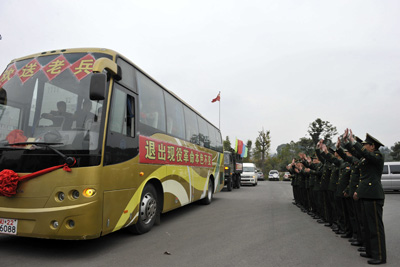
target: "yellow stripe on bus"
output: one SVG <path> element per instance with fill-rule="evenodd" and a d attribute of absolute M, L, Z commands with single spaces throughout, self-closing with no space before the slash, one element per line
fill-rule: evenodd
<path fill-rule="evenodd" d="M 125 226 L 129 220 L 129 226 L 133 221 L 132 217 L 135 219 L 138 215 L 133 216 L 133 213 L 138 206 L 140 202 L 141 195 L 144 187 L 150 179 L 155 178 L 160 180 L 166 176 L 170 175 L 167 171 L 167 165 L 163 165 L 165 166 L 161 166 L 148 176 L 148 178 L 141 184 L 132 197 L 128 203 L 124 210 L 125 212 L 121 216 L 113 230 L 114 231 L 118 230 Z M 176 196 L 179 200 L 182 205 L 187 204 L 191 202 L 190 196 L 181 183 L 173 180 L 169 180 L 162 182 L 164 193 L 170 193 Z M 191 173 L 191 187 L 199 191 L 203 192 L 202 196 L 204 196 L 206 192 L 208 183 L 208 177 L 204 177 L 200 176 L 197 172 L 193 171 L 193 168 L 188 168 L 188 169 Z M 177 168 L 187 168 L 182 166 Z M 208 174 L 209 177 L 209 171 Z"/>

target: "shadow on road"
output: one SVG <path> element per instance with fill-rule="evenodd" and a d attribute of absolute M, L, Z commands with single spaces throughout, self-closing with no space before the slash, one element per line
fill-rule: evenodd
<path fill-rule="evenodd" d="M 139 242 L 144 238 L 151 233 L 140 235 L 135 235 L 131 233 L 126 229 L 122 229 L 113 233 L 95 239 L 85 240 L 62 240 L 42 239 L 0 235 L 1 252 L 5 255 L 10 254 L 14 254 L 23 255 L 23 257 L 39 259 L 43 258 L 56 260 L 63 259 L 67 260 L 73 258 L 76 260 L 90 258 L 102 254 L 106 254 L 111 250 L 117 250 L 125 246 L 131 242 Z M 196 202 L 161 215 L 161 226 L 153 226 L 156 227 L 162 227 L 179 220 L 184 216 L 188 216 L 192 213 L 208 207 Z M 218 203 L 219 199 L 214 197 L 212 205 Z"/>

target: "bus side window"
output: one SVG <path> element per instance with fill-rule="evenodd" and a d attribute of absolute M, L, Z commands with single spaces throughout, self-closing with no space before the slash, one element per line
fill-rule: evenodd
<path fill-rule="evenodd" d="M 203 118 L 199 117 L 198 116 L 199 132 L 199 137 L 200 145 L 206 147 L 206 148 L 210 148 L 210 142 L 209 135 L 208 124 Z"/>
<path fill-rule="evenodd" d="M 179 137 L 177 138 L 185 139 L 185 132 L 184 121 L 183 106 L 176 98 L 172 96 L 168 93 L 165 93 L 166 110 L 167 116 L 167 133 Z"/>
<path fill-rule="evenodd" d="M 197 115 L 191 110 L 185 106 L 184 107 L 185 122 L 186 128 L 186 140 L 191 142 L 195 144 L 199 144 L 199 132 L 197 119 Z"/>
<path fill-rule="evenodd" d="M 216 135 L 217 131 L 213 126 L 209 124 L 208 126 L 210 139 L 210 148 L 216 150 L 217 148 L 217 140 Z"/>
<path fill-rule="evenodd" d="M 139 121 L 144 124 L 153 128 L 160 130 L 161 132 L 165 132 L 166 128 L 165 116 L 165 112 L 164 95 L 161 87 L 160 87 L 155 83 L 143 74 L 141 72 L 137 72 L 137 80 L 139 92 L 139 106 L 140 114 Z"/>
<path fill-rule="evenodd" d="M 217 141 L 216 145 L 217 151 L 222 152 L 223 150 L 223 144 L 221 134 L 219 130 L 218 129 L 214 129 L 216 130 L 215 135 L 216 133 L 216 143 Z"/>

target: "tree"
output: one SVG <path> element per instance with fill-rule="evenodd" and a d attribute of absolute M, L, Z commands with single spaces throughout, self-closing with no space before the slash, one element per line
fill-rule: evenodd
<path fill-rule="evenodd" d="M 270 170 L 276 170 L 280 171 L 282 170 L 280 164 L 281 166 L 279 159 L 276 157 L 269 157 L 266 161 L 264 166 L 262 168 L 264 174 L 268 174 Z"/>
<path fill-rule="evenodd" d="M 264 131 L 264 128 L 263 130 L 259 132 L 259 136 L 256 138 L 255 147 L 255 151 L 258 156 L 261 157 L 261 162 L 264 163 L 266 157 L 268 157 L 271 143 L 270 135 L 270 131 Z"/>
<path fill-rule="evenodd" d="M 279 164 L 279 170 L 283 171 L 285 170 L 285 166 L 289 164 L 292 160 L 292 159 L 297 157 L 300 151 L 299 147 L 298 142 L 291 141 L 290 143 L 280 145 L 277 149 L 277 156 Z"/>
<path fill-rule="evenodd" d="M 391 148 L 392 152 L 390 154 L 392 157 L 394 161 L 400 161 L 400 142 L 396 142 Z"/>
<path fill-rule="evenodd" d="M 312 139 L 304 137 L 302 137 L 297 143 L 299 151 L 300 151 L 306 154 L 306 155 L 310 155 L 314 154 L 315 150 L 315 144 L 314 144 Z"/>
<path fill-rule="evenodd" d="M 337 131 L 336 127 L 331 124 L 330 122 L 321 120 L 320 118 L 317 118 L 314 122 L 310 123 L 309 127 L 308 132 L 311 137 L 313 141 L 315 146 L 316 145 L 320 139 L 324 139 L 326 144 L 329 146 L 332 145 L 332 138 L 336 135 L 338 134 Z"/>
<path fill-rule="evenodd" d="M 385 162 L 387 162 L 394 161 L 392 155 L 391 156 L 392 151 L 391 149 L 385 146 L 381 147 L 380 146 L 379 150 L 382 154 L 384 158 Z"/>
<path fill-rule="evenodd" d="M 248 140 L 246 144 L 247 150 L 248 148 L 247 157 L 243 159 L 243 162 L 250 162 L 252 154 L 252 141 L 250 140 Z"/>
<path fill-rule="evenodd" d="M 223 141 L 223 147 L 224 151 L 230 151 L 232 150 L 231 145 L 231 143 L 229 139 L 229 136 L 226 136 L 226 140 Z"/>

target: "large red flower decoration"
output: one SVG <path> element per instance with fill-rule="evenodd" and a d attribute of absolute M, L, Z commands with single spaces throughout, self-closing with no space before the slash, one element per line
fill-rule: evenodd
<path fill-rule="evenodd" d="M 4 195 L 5 196 L 10 197 L 16 194 L 17 187 L 19 179 L 19 176 L 13 171 L 12 170 L 4 169 L 4 170 L 0 172 L 0 195 Z"/>

